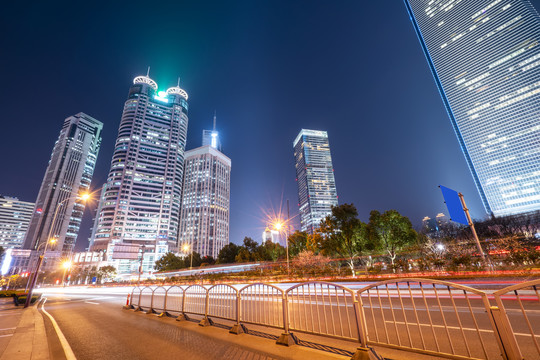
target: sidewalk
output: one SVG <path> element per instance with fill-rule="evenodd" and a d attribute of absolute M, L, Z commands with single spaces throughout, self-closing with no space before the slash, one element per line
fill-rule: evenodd
<path fill-rule="evenodd" d="M 12 297 L 4 299 L 0 299 L 0 317 L 2 325 L 0 329 L 0 360 L 49 360 L 49 350 L 44 322 L 42 316 L 39 312 L 36 304 L 24 310 L 22 306 L 14 306 Z"/>

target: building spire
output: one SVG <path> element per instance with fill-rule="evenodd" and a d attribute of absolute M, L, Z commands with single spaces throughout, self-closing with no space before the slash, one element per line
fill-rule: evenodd
<path fill-rule="evenodd" d="M 177 82 L 177 87 L 179 87 L 180 83 L 180 77 L 178 77 Z"/>
<path fill-rule="evenodd" d="M 147 71 L 147 72 L 146 76 L 149 77 L 150 67 L 151 66 L 148 66 Z"/>
<path fill-rule="evenodd" d="M 216 129 L 216 110 L 214 110 L 213 125 L 213 131 L 217 130 Z"/>

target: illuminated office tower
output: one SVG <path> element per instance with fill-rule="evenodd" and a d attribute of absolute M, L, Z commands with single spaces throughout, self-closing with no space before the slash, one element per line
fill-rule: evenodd
<path fill-rule="evenodd" d="M 316 228 L 318 228 L 322 219 L 331 214 L 331 206 L 338 206 L 338 199 L 327 132 L 321 131 L 302 129 L 293 143 L 299 199 L 299 206 L 301 226 L 301 230 L 312 234 Z"/>
<path fill-rule="evenodd" d="M 188 94 L 178 86 L 162 91 L 158 91 L 158 84 L 147 75 L 134 78 L 125 103 L 106 185 L 103 189 L 94 231 L 91 238 L 91 250 L 105 250 L 118 243 L 145 246 L 145 251 L 151 253 L 156 252 L 157 246 L 167 245 L 169 250 L 174 251 L 177 245 L 178 223 L 183 174 L 184 153 L 188 123 Z"/>
<path fill-rule="evenodd" d="M 455 0 L 405 0 L 406 6 L 441 95 L 461 147 L 487 212 L 499 216 L 523 213 L 540 209 L 540 30 L 540 18 L 530 2 L 525 0 L 477 0 L 473 1 Z"/>
<path fill-rule="evenodd" d="M 26 202 L 21 201 L 14 197 L 9 197 L 0 195 L 0 246 L 5 249 L 12 248 L 17 249 L 22 248 L 26 232 L 28 228 L 34 209 L 34 203 Z"/>
<path fill-rule="evenodd" d="M 211 146 L 207 145 L 186 152 L 185 167 L 185 172 L 180 223 L 179 245 L 188 247 L 202 256 L 211 256 L 216 259 L 219 253 L 224 246 L 229 244 L 229 217 L 231 160 L 221 152 Z"/>
<path fill-rule="evenodd" d="M 101 135 L 103 124 L 99 121 L 83 113 L 79 113 L 69 117 L 65 120 L 58 139 L 55 144 L 36 202 L 33 215 L 25 238 L 24 249 L 36 249 L 42 243 L 46 242 L 49 233 L 57 240 L 52 250 L 61 251 L 65 256 L 73 250 L 79 230 L 85 206 L 79 195 L 89 192 L 92 178 L 101 142 Z M 53 215 L 57 212 L 56 220 Z"/>
<path fill-rule="evenodd" d="M 214 112 L 213 125 L 213 130 L 203 130 L 202 143 L 203 146 L 209 145 L 218 150 L 221 151 L 221 144 L 218 131 L 216 129 L 216 115 Z"/>

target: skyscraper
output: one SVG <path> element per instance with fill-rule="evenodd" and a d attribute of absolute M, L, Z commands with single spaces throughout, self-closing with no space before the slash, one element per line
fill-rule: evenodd
<path fill-rule="evenodd" d="M 516 214 L 540 209 L 540 67 L 540 17 L 528 0 L 498 0 L 452 1 L 404 0 L 410 16 L 461 147 L 487 212 L 498 216 Z"/>
<path fill-rule="evenodd" d="M 88 192 L 93 174 L 101 142 L 101 134 L 103 123 L 83 113 L 79 113 L 69 117 L 65 120 L 58 139 L 55 144 L 36 202 L 34 212 L 25 238 L 24 249 L 37 249 L 38 245 L 47 241 L 48 234 L 58 239 L 53 248 L 65 254 L 70 253 L 74 248 L 85 206 L 78 195 Z M 53 224 L 56 209 L 59 209 L 55 220 Z"/>
<path fill-rule="evenodd" d="M 331 213 L 331 206 L 338 206 L 338 199 L 327 131 L 321 131 L 302 129 L 296 138 L 293 143 L 299 199 L 299 206 L 301 226 L 301 230 L 309 233 L 313 233 L 315 229 L 319 227 L 321 220 Z"/>
<path fill-rule="evenodd" d="M 123 243 L 144 246 L 146 251 L 154 253 L 158 245 L 167 245 L 173 252 L 177 247 L 178 223 L 183 174 L 184 153 L 188 123 L 188 94 L 178 86 L 162 91 L 158 91 L 158 84 L 147 75 L 134 78 L 125 103 L 106 185 L 103 190 L 96 221 L 96 229 L 91 238 L 91 250 L 103 250 L 118 243 Z"/>
<path fill-rule="evenodd" d="M 203 130 L 202 141 L 202 145 L 204 146 L 208 145 L 220 151 L 221 151 L 221 144 L 218 131 L 216 129 L 216 115 L 214 112 L 213 125 L 213 130 Z"/>
<path fill-rule="evenodd" d="M 220 250 L 229 243 L 229 217 L 231 160 L 221 152 L 211 146 L 207 145 L 186 152 L 184 185 L 183 190 L 179 242 L 180 246 L 187 245 L 193 250 L 204 256 L 208 255 L 217 258 Z"/>
<path fill-rule="evenodd" d="M 34 203 L 20 201 L 17 198 L 4 196 L 0 195 L 0 246 L 5 249 L 10 248 L 22 248 L 24 240 L 34 209 Z"/>

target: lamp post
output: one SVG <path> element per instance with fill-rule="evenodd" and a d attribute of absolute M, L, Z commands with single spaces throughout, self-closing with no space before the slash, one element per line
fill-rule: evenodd
<path fill-rule="evenodd" d="M 184 244 L 182 248 L 185 253 L 187 253 L 190 249 L 190 245 L 188 244 Z M 190 267 L 190 271 L 192 270 L 193 256 L 193 250 L 191 253 Z"/>
<path fill-rule="evenodd" d="M 56 240 L 52 241 L 51 238 L 52 233 L 60 207 L 67 201 L 72 199 L 75 197 L 69 197 L 60 202 L 56 207 L 55 211 L 49 230 L 43 253 L 39 255 L 38 262 L 37 261 L 36 269 L 31 282 L 30 287 L 28 291 L 26 301 L 24 307 L 25 309 L 30 305 L 31 301 L 32 294 L 36 283 L 40 268 L 47 250 L 48 244 L 56 242 Z M 86 193 L 82 195 L 79 198 L 85 202 L 90 198 L 90 194 Z M 36 250 L 39 251 L 39 247 L 43 244 L 39 244 Z"/>
<path fill-rule="evenodd" d="M 140 282 L 141 276 L 143 272 L 143 262 L 145 250 L 145 246 L 144 243 L 141 247 L 141 256 L 139 268 L 138 281 L 138 285 L 136 286 L 140 287 Z"/>
<path fill-rule="evenodd" d="M 289 259 L 288 242 L 288 224 L 286 224 L 279 219 L 273 225 L 274 229 L 281 233 L 281 231 L 284 227 L 285 225 L 286 248 L 286 252 L 287 270 L 287 274 L 290 275 Z"/>

